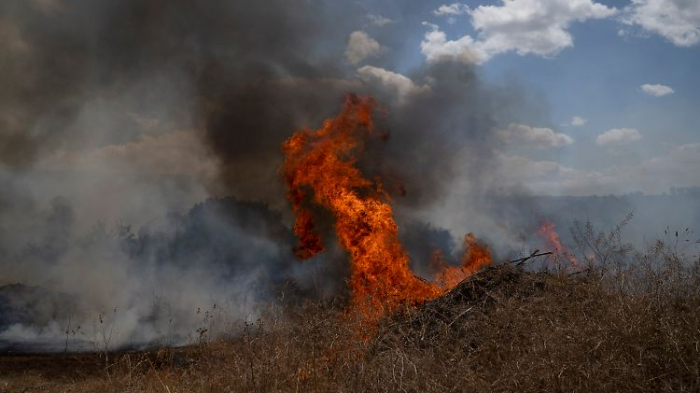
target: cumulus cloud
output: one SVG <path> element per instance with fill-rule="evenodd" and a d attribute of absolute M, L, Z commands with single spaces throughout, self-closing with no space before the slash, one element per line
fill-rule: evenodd
<path fill-rule="evenodd" d="M 642 137 L 638 130 L 631 128 L 622 128 L 620 129 L 611 129 L 597 136 L 596 140 L 596 144 L 600 146 L 610 147 L 617 146 L 622 146 L 641 140 Z"/>
<path fill-rule="evenodd" d="M 511 123 L 506 129 L 496 129 L 495 132 L 500 139 L 506 143 L 523 143 L 541 148 L 560 147 L 573 144 L 575 139 L 565 134 L 558 133 L 549 128 L 537 128 L 521 124 Z"/>
<path fill-rule="evenodd" d="M 631 26 L 639 26 L 645 30 L 659 35 L 670 41 L 677 46 L 691 46 L 700 43 L 700 2 L 692 0 L 632 0 L 632 4 L 625 8 L 621 21 L 625 24 Z"/>
<path fill-rule="evenodd" d="M 615 14 L 617 10 L 590 0 L 503 0 L 502 5 L 482 5 L 472 10 L 467 11 L 471 17 L 471 25 L 478 33 L 478 40 L 465 36 L 457 40 L 447 40 L 444 32 L 434 25 L 428 25 L 432 28 L 425 36 L 421 46 L 422 52 L 430 62 L 448 58 L 469 62 L 483 63 L 495 55 L 506 52 L 514 51 L 522 56 L 530 54 L 547 57 L 555 55 L 563 49 L 573 45 L 573 39 L 568 30 L 570 24 L 575 21 L 582 22 L 589 19 L 600 19 L 609 17 Z"/>
<path fill-rule="evenodd" d="M 409 78 L 401 74 L 397 73 L 381 68 L 370 66 L 363 66 L 357 70 L 361 80 L 369 83 L 376 82 L 387 88 L 395 93 L 398 102 L 402 103 L 410 96 L 429 92 L 431 90 L 429 85 L 424 85 L 418 86 Z"/>
<path fill-rule="evenodd" d="M 657 84 L 644 84 L 640 86 L 643 91 L 648 94 L 656 97 L 660 97 L 674 93 L 674 90 L 670 87 L 665 85 Z"/>
<path fill-rule="evenodd" d="M 380 44 L 369 36 L 365 31 L 353 31 L 349 38 L 345 53 L 347 60 L 352 64 L 357 64 L 369 57 L 377 56 L 381 50 Z"/>
<path fill-rule="evenodd" d="M 425 35 L 424 39 L 421 43 L 421 51 L 429 62 L 438 62 L 446 60 L 452 60 L 470 64 L 481 64 L 488 60 L 489 57 L 470 36 L 466 35 L 456 40 L 448 40 L 446 35 L 437 25 L 425 23 L 423 24 L 429 27 L 429 31 Z"/>
<path fill-rule="evenodd" d="M 447 5 L 442 5 L 432 12 L 437 16 L 451 16 L 469 14 L 470 9 L 467 5 L 459 3 L 454 3 Z"/>
<path fill-rule="evenodd" d="M 571 120 L 569 124 L 569 125 L 577 127 L 582 126 L 588 123 L 588 120 L 582 117 L 578 116 L 574 116 Z"/>

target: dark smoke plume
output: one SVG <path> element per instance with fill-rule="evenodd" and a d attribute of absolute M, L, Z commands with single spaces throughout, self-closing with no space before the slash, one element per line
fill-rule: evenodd
<path fill-rule="evenodd" d="M 520 103 L 506 99 L 512 95 L 484 87 L 472 66 L 448 62 L 418 66 L 406 78 L 382 68 L 398 64 L 405 51 L 403 36 L 419 26 L 402 23 L 376 32 L 382 46 L 372 63 L 351 64 L 344 56 L 351 32 L 368 27 L 366 11 L 358 4 L 316 0 L 228 1 L 96 0 L 10 0 L 0 3 L 0 83 L 0 270 L 1 299 L 15 299 L 0 308 L 0 340 L 55 343 L 64 341 L 106 342 L 105 323 L 118 324 L 119 337 L 112 346 L 160 342 L 166 336 L 171 344 L 182 344 L 203 321 L 195 311 L 217 304 L 241 320 L 255 316 L 255 302 L 272 299 L 291 280 L 298 296 L 324 296 L 339 293 L 346 273 L 345 254 L 333 246 L 332 225 L 326 225 L 325 238 L 330 250 L 318 259 L 299 264 L 290 252 L 294 245 L 280 171 L 280 144 L 300 127 L 315 127 L 338 110 L 346 93 L 371 94 L 381 102 L 380 133 L 371 140 L 359 165 L 368 178 L 381 180 L 395 199 L 401 232 L 413 257 L 426 264 L 430 248 L 446 248 L 446 255 L 454 255 L 457 242 L 430 217 L 432 205 L 444 205 L 452 194 L 482 193 L 491 186 L 488 168 L 493 159 L 491 129 L 497 122 L 507 122 Z M 89 162 L 102 158 L 108 170 L 89 174 L 53 171 L 52 162 Z M 467 222 L 462 218 L 448 224 L 462 232 L 477 230 L 485 218 Z M 200 167 L 208 176 L 188 180 L 171 168 Z M 182 214 L 195 200 L 231 194 L 236 200 L 210 201 Z M 111 219 L 129 218 L 125 224 L 97 223 L 93 213 L 109 212 Z M 117 156 L 128 163 L 111 166 L 103 159 Z M 128 159 L 146 161 L 149 173 Z M 162 219 L 170 209 L 182 212 Z M 195 144 L 192 155 L 180 155 Z M 75 151 L 89 151 L 93 155 L 79 156 Z M 130 219 L 143 219 L 132 229 Z M 52 295 L 61 302 L 43 302 Z M 428 271 L 417 261 L 417 272 Z M 144 145 L 159 147 L 141 152 Z"/>
<path fill-rule="evenodd" d="M 2 91 L 2 163 L 13 166 L 26 166 L 49 151 L 97 139 L 96 143 L 129 141 L 138 130 L 131 119 L 117 113 L 110 114 L 109 132 L 93 128 L 106 124 L 85 124 L 83 112 L 96 97 L 121 97 L 118 109 L 165 114 L 169 123 L 198 128 L 204 141 L 219 160 L 223 191 L 249 199 L 275 200 L 284 195 L 278 182 L 279 144 L 298 127 L 316 125 L 336 111 L 345 93 L 354 92 L 376 94 L 388 109 L 391 138 L 372 161 L 401 181 L 413 183 L 414 176 L 426 185 L 409 187 L 417 199 L 432 199 L 420 196 L 426 190 L 440 191 L 437 186 L 451 175 L 450 157 L 472 140 L 483 140 L 492 124 L 489 100 L 470 67 L 463 64 L 439 64 L 414 72 L 417 83 L 426 84 L 427 93 L 405 98 L 397 106 L 389 86 L 357 79 L 357 68 L 346 63 L 342 56 L 350 32 L 366 24 L 361 8 L 320 1 L 215 2 L 120 1 L 37 1 L 9 1 L 2 4 L 4 46 L 8 47 L 1 65 Z M 382 64 L 401 54 L 399 47 L 382 55 Z M 449 158 L 430 162 L 436 153 Z"/>

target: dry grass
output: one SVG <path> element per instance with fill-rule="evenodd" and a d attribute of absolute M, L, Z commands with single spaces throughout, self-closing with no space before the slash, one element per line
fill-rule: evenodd
<path fill-rule="evenodd" d="M 39 356 L 0 356 L 0 392 L 33 391 L 169 392 L 320 391 L 354 392 L 363 391 L 444 392 L 455 391 L 700 391 L 700 263 L 681 263 L 675 254 L 642 255 L 635 268 L 591 269 L 578 274 L 524 273 L 510 266 L 484 272 L 449 295 L 417 310 L 407 310 L 384 321 L 370 339 L 363 339 L 358 324 L 338 307 L 326 304 L 295 305 L 269 312 L 263 322 L 246 326 L 242 334 L 232 338 L 181 349 L 165 349 L 153 352 L 112 354 L 107 368 L 102 354 Z"/>

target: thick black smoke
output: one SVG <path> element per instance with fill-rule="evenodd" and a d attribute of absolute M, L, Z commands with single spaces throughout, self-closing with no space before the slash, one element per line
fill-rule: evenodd
<path fill-rule="evenodd" d="M 186 333 L 212 323 L 194 311 L 224 302 L 231 316 L 246 319 L 255 314 L 252 304 L 272 298 L 292 280 L 295 294 L 321 296 L 337 293 L 348 271 L 344 253 L 333 246 L 332 225 L 326 226 L 328 253 L 302 265 L 293 260 L 289 214 L 279 170 L 282 142 L 300 127 L 316 127 L 339 110 L 345 93 L 371 94 L 379 100 L 378 136 L 370 141 L 359 165 L 368 178 L 381 180 L 395 200 L 402 237 L 411 256 L 426 263 L 432 249 L 460 248 L 448 232 L 431 223 L 430 208 L 457 194 L 484 193 L 493 183 L 488 170 L 493 160 L 491 128 L 508 118 L 520 104 L 481 84 L 472 66 L 453 62 L 419 65 L 406 77 L 370 65 L 392 68 L 404 58 L 403 35 L 421 26 L 394 21 L 390 31 L 376 30 L 381 46 L 364 62 L 353 64 L 344 55 L 351 32 L 370 28 L 366 10 L 357 3 L 313 0 L 223 1 L 107 0 L 6 0 L 0 4 L 0 135 L 0 283 L 0 299 L 15 299 L 0 307 L 0 340 L 56 343 L 58 339 L 105 343 L 106 326 L 117 326 L 119 337 L 112 346 L 158 342 L 166 337 L 174 343 L 187 342 Z M 145 151 L 157 175 L 137 173 L 125 177 L 98 171 L 92 175 L 42 172 L 38 181 L 34 172 L 82 150 L 100 149 L 99 154 L 129 158 L 125 145 L 156 140 L 174 130 L 187 130 L 195 139 L 174 139 L 176 145 L 201 144 L 195 155 L 183 157 L 170 138 L 156 151 Z M 215 165 L 213 178 L 196 179 L 199 189 L 171 172 L 169 166 L 196 167 L 202 159 Z M 85 216 L 108 211 L 112 217 L 145 218 L 138 230 L 108 222 L 85 231 Z M 155 220 L 166 212 L 210 195 L 233 195 L 236 199 L 199 205 L 184 215 Z M 477 230 L 483 223 L 462 220 L 450 224 L 464 232 Z M 88 198 L 71 197 L 65 190 L 90 190 Z M 417 272 L 426 273 L 425 265 L 416 264 Z"/>
<path fill-rule="evenodd" d="M 370 162 L 387 176 L 405 184 L 414 200 L 433 200 L 426 192 L 440 193 L 439 185 L 453 175 L 451 159 L 460 148 L 473 142 L 472 154 L 485 156 L 484 142 L 492 123 L 491 100 L 481 87 L 471 67 L 463 64 L 434 65 L 415 72 L 413 77 L 426 91 L 396 100 L 391 86 L 357 77 L 357 68 L 342 57 L 350 32 L 367 25 L 365 12 L 360 6 L 318 1 L 178 1 L 51 1 L 7 1 L 0 5 L 4 25 L 1 38 L 10 50 L 3 51 L 0 74 L 3 83 L 0 144 L 3 150 L 0 159 L 5 165 L 26 166 L 53 150 L 96 139 L 100 142 L 127 142 L 139 131 L 130 118 L 112 113 L 109 124 L 84 124 L 86 105 L 97 97 L 121 97 L 122 110 L 163 112 L 169 123 L 182 127 L 194 126 L 220 162 L 221 193 L 234 193 L 246 199 L 260 199 L 279 205 L 283 194 L 278 177 L 279 144 L 300 126 L 315 126 L 338 109 L 344 93 L 355 92 L 376 94 L 388 110 L 391 139 Z M 377 63 L 396 64 L 403 48 L 384 49 Z M 389 43 L 402 34 L 400 27 L 392 34 L 385 34 Z"/>
<path fill-rule="evenodd" d="M 118 113 L 110 115 L 110 132 L 86 128 L 83 119 L 87 104 L 100 97 L 123 97 L 117 110 L 139 112 L 152 108 L 177 127 L 197 127 L 214 153 L 221 158 L 223 178 L 229 189 L 255 198 L 270 196 L 270 192 L 259 190 L 269 187 L 281 141 L 301 124 L 311 123 L 329 115 L 347 89 L 333 84 L 333 79 L 342 79 L 342 62 L 328 61 L 327 57 L 342 54 L 349 27 L 344 25 L 360 17 L 344 7 L 318 1 L 187 1 L 133 0 L 116 2 L 102 1 L 5 1 L 0 7 L 2 18 L 0 37 L 5 48 L 0 63 L 0 79 L 2 83 L 0 122 L 0 163 L 25 168 L 43 155 L 84 140 L 98 139 L 102 142 L 124 142 L 134 137 L 137 130 L 131 119 Z M 346 22 L 338 22 L 340 14 Z"/>

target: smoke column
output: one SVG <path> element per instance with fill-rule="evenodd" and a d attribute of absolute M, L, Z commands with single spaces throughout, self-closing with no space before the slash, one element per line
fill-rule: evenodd
<path fill-rule="evenodd" d="M 489 242 L 511 247 L 522 243 L 518 231 L 496 226 L 476 203 L 499 183 L 490 169 L 495 165 L 493 127 L 510 121 L 528 108 L 517 88 L 484 86 L 472 66 L 448 61 L 417 65 L 404 76 L 391 71 L 411 48 L 403 38 L 416 30 L 416 24 L 398 22 L 388 27 L 372 26 L 362 5 L 318 0 L 210 1 L 127 0 L 123 1 L 8 0 L 0 3 L 0 81 L 0 286 L 0 345 L 34 345 L 39 350 L 84 349 L 109 343 L 111 348 L 165 343 L 173 345 L 191 342 L 203 328 L 213 335 L 240 320 L 257 318 L 257 306 L 275 300 L 282 290 L 301 298 L 343 295 L 348 256 L 333 242 L 332 216 L 317 223 L 330 249 L 309 261 L 299 262 L 293 255 L 292 217 L 280 173 L 282 143 L 301 127 L 316 127 L 337 112 L 346 93 L 372 95 L 380 104 L 377 132 L 384 136 L 369 141 L 357 165 L 367 179 L 381 179 L 395 206 L 400 238 L 406 241 L 414 272 L 427 272 L 430 255 L 436 248 L 444 250 L 446 260 L 456 264 L 462 250 L 455 240 L 471 230 Z M 369 33 L 379 41 L 362 50 L 349 50 L 353 37 L 361 39 Z M 413 0 L 403 7 L 425 7 Z"/>

